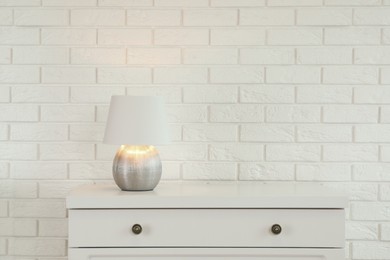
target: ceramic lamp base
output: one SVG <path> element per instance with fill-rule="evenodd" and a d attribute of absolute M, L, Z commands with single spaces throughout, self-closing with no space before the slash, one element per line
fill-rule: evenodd
<path fill-rule="evenodd" d="M 132 146 L 122 145 L 117 152 L 113 164 L 113 176 L 115 181 L 119 188 L 125 191 L 143 191 L 152 190 L 156 187 L 160 180 L 162 171 L 162 164 L 157 150 L 152 146 Z"/>

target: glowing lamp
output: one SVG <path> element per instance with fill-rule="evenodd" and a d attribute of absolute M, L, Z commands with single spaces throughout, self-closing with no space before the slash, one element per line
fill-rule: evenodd
<path fill-rule="evenodd" d="M 163 98 L 156 96 L 112 96 L 109 110 L 104 139 L 104 143 L 116 145 L 120 145 L 113 162 L 113 176 L 116 183 L 122 190 L 129 191 L 138 191 L 153 190 L 160 180 L 162 171 L 162 164 L 157 150 L 153 145 L 167 144 L 169 140 L 168 135 L 168 129 Z"/>

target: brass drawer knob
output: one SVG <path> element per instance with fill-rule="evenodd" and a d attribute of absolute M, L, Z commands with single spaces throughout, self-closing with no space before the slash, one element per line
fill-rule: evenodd
<path fill-rule="evenodd" d="M 139 224 L 134 224 L 132 228 L 132 232 L 137 235 L 141 233 L 142 233 L 142 226 Z"/>
<path fill-rule="evenodd" d="M 274 224 L 271 228 L 272 233 L 276 235 L 279 235 L 282 231 L 282 227 L 278 224 Z"/>

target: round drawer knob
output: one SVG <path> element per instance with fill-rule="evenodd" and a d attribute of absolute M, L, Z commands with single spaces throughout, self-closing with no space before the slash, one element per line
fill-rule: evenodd
<path fill-rule="evenodd" d="M 282 227 L 278 224 L 274 224 L 271 228 L 272 233 L 276 235 L 279 235 L 282 231 Z"/>
<path fill-rule="evenodd" d="M 137 235 L 141 233 L 142 231 L 142 226 L 139 224 L 134 224 L 132 228 L 132 232 Z"/>

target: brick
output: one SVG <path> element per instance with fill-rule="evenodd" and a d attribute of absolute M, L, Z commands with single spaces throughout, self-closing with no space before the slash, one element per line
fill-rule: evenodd
<path fill-rule="evenodd" d="M 0 105 L 0 121 L 22 122 L 24 121 L 29 122 L 38 121 L 38 107 L 33 105 Z"/>
<path fill-rule="evenodd" d="M 242 28 L 238 29 L 223 28 L 211 29 L 211 45 L 265 45 L 265 30 L 256 28 L 257 29 L 248 29 Z"/>
<path fill-rule="evenodd" d="M 98 68 L 98 73 L 97 77 L 98 83 L 111 84 L 124 84 L 131 83 L 129 84 L 146 83 L 151 83 L 151 68 L 144 68 L 122 67 L 115 67 L 117 68 L 109 67 L 105 68 Z"/>
<path fill-rule="evenodd" d="M 295 98 L 295 92 L 293 86 L 274 85 L 260 85 L 262 86 L 256 85 L 246 85 L 244 86 L 240 86 L 240 101 L 243 103 L 260 103 L 264 104 L 265 103 L 293 103 Z"/>
<path fill-rule="evenodd" d="M 300 181 L 351 181 L 351 170 L 349 165 L 345 164 L 298 164 L 296 167 L 296 179 Z"/>
<path fill-rule="evenodd" d="M 179 26 L 181 23 L 181 14 L 180 10 L 155 10 L 140 9 L 136 10 L 127 10 L 127 25 L 132 26 L 147 26 L 145 27 L 154 26 Z"/>
<path fill-rule="evenodd" d="M 1 163 L 0 164 L 0 179 L 7 179 L 9 176 L 9 164 L 4 162 L 3 162 Z"/>
<path fill-rule="evenodd" d="M 9 66 L 4 65 L 0 66 L 0 81 L 3 83 L 39 83 L 40 79 L 40 71 L 39 67 L 23 66 Z"/>
<path fill-rule="evenodd" d="M 21 45 L 38 44 L 39 42 L 39 29 L 37 28 L 32 28 L 10 27 L 3 27 L 1 28 L 0 29 L 0 44 L 11 45 Z"/>
<path fill-rule="evenodd" d="M 0 124 L 0 140 L 8 140 L 9 130 L 7 129 L 9 129 L 8 125 L 4 124 Z"/>
<path fill-rule="evenodd" d="M 91 184 L 91 181 L 65 181 L 67 182 L 61 181 L 41 181 L 39 184 L 39 197 L 42 198 L 46 198 L 50 199 L 55 198 L 61 198 L 65 199 L 69 192 L 74 189 L 83 185 L 90 184 Z"/>
<path fill-rule="evenodd" d="M 0 183 L 0 197 L 3 198 L 36 198 L 38 193 L 37 184 L 34 182 L 17 181 L 11 180 L 5 180 Z"/>
<path fill-rule="evenodd" d="M 373 67 L 345 67 L 334 66 L 330 67 L 325 67 L 323 73 L 323 83 L 348 84 L 373 84 L 378 83 L 379 76 L 379 72 L 377 68 Z"/>
<path fill-rule="evenodd" d="M 225 124 L 205 124 L 201 125 L 183 125 L 183 141 L 195 141 L 199 142 L 206 141 L 236 141 L 237 137 L 237 126 L 233 125 Z"/>
<path fill-rule="evenodd" d="M 381 240 L 386 241 L 390 241 L 390 224 L 386 223 L 383 223 L 379 226 L 381 226 Z"/>
<path fill-rule="evenodd" d="M 259 105 L 245 104 L 235 104 L 233 105 L 211 105 L 209 109 L 210 117 L 210 122 L 264 122 L 264 110 L 263 106 Z"/>
<path fill-rule="evenodd" d="M 207 68 L 201 68 L 179 67 L 168 67 L 164 68 L 154 68 L 154 83 L 171 84 L 181 84 L 202 83 L 207 83 L 207 74 L 208 76 Z"/>
<path fill-rule="evenodd" d="M 352 127 L 343 125 L 299 125 L 297 128 L 297 141 L 300 142 L 337 142 L 335 143 L 342 142 L 352 142 Z"/>
<path fill-rule="evenodd" d="M 121 87 L 108 87 L 110 88 L 104 87 L 72 87 L 71 90 L 70 101 L 76 103 L 109 103 L 112 95 L 125 95 L 125 89 Z"/>
<path fill-rule="evenodd" d="M 339 182 L 335 182 L 329 183 L 329 182 L 325 184 L 325 187 L 328 187 L 338 191 L 344 194 L 348 197 L 350 201 L 376 201 L 378 197 L 378 185 L 376 184 L 364 183 Z"/>
<path fill-rule="evenodd" d="M 7 242 L 6 238 L 0 238 L 0 255 L 6 255 L 7 251 Z"/>
<path fill-rule="evenodd" d="M 95 110 L 94 106 L 90 105 L 41 105 L 41 121 L 52 122 L 93 122 L 95 117 Z"/>
<path fill-rule="evenodd" d="M 222 65 L 229 64 L 238 64 L 238 53 L 237 49 L 221 49 L 223 48 L 214 49 L 209 48 L 205 49 L 193 48 L 183 49 L 183 64 L 224 64 Z"/>
<path fill-rule="evenodd" d="M 379 147 L 381 148 L 381 155 L 380 153 L 381 160 L 386 162 L 390 162 L 390 146 L 383 146 Z"/>
<path fill-rule="evenodd" d="M 96 83 L 96 72 L 95 68 L 80 67 L 76 67 L 46 67 L 42 69 L 42 83 L 53 83 L 64 84 L 75 83 L 73 84 Z"/>
<path fill-rule="evenodd" d="M 1 49 L 0 47 L 0 64 L 10 64 L 11 62 L 11 48 L 2 47 Z"/>
<path fill-rule="evenodd" d="M 223 68 L 215 67 L 210 69 L 210 79 L 211 83 L 264 83 L 264 68 L 256 66 L 241 66 L 239 67 L 229 67 Z"/>
<path fill-rule="evenodd" d="M 172 123 L 193 122 L 205 122 L 207 118 L 207 107 L 202 105 L 169 105 L 171 106 L 167 106 L 167 110 L 166 110 L 168 122 Z"/>
<path fill-rule="evenodd" d="M 331 161 L 338 162 L 336 161 L 345 162 L 351 162 L 355 161 L 368 162 L 373 162 L 378 161 L 379 153 L 378 146 L 369 144 L 370 145 L 360 144 L 336 144 L 330 145 L 324 145 L 323 150 L 323 161 Z"/>
<path fill-rule="evenodd" d="M 105 123 L 108 117 L 109 106 L 107 105 L 98 105 L 96 109 L 96 122 L 101 122 Z"/>
<path fill-rule="evenodd" d="M 0 10 L 0 25 L 11 25 L 13 22 L 13 14 L 11 9 L 7 10 L 8 9 L 2 9 L 4 10 Z"/>
<path fill-rule="evenodd" d="M 382 106 L 380 109 L 380 122 L 383 123 L 390 123 L 390 106 Z"/>
<path fill-rule="evenodd" d="M 173 7 L 171 6 L 178 7 L 206 7 L 209 5 L 209 1 L 207 0 L 199 0 L 195 1 L 191 0 L 154 0 L 154 5 L 160 7 Z"/>
<path fill-rule="evenodd" d="M 37 145 L 35 144 L 12 143 L 3 143 L 0 147 L 0 155 L 3 161 L 4 160 L 36 160 L 37 158 Z"/>
<path fill-rule="evenodd" d="M 339 85 L 341 86 L 297 86 L 297 102 L 300 103 L 352 103 L 352 88 L 349 86 L 345 86 Z"/>
<path fill-rule="evenodd" d="M 125 10 L 115 9 L 106 9 L 101 8 L 97 9 L 85 9 L 71 10 L 71 25 L 82 26 L 118 26 L 125 25 Z"/>
<path fill-rule="evenodd" d="M 388 125 L 357 125 L 359 126 L 355 126 L 355 141 L 358 142 L 390 142 L 390 126 Z"/>
<path fill-rule="evenodd" d="M 182 96 L 181 92 L 182 92 L 180 87 L 178 86 L 171 87 L 167 86 L 163 86 L 153 85 L 155 87 L 143 87 L 145 86 L 137 87 L 132 87 L 126 88 L 127 94 L 130 95 L 151 96 L 155 95 L 164 97 L 164 101 L 167 103 L 181 103 L 182 98 L 180 97 Z"/>
<path fill-rule="evenodd" d="M 334 45 L 371 45 L 380 44 L 381 36 L 381 32 L 379 28 L 365 28 L 345 27 L 339 28 L 325 28 L 324 39 L 325 44 Z"/>
<path fill-rule="evenodd" d="M 192 161 L 202 161 L 206 160 L 207 156 L 207 146 L 202 144 L 174 144 L 167 146 L 161 146 L 159 149 L 161 158 L 164 162 L 164 160 L 187 161 L 189 160 Z"/>
<path fill-rule="evenodd" d="M 188 87 L 183 88 L 183 101 L 186 103 L 236 103 L 238 99 L 238 89 L 236 86 L 214 85 L 209 85 L 205 87 L 202 86 Z"/>
<path fill-rule="evenodd" d="M 69 178 L 73 180 L 79 180 L 102 179 L 111 180 L 112 178 L 112 162 L 97 162 L 93 161 L 95 162 L 73 162 L 69 163 Z M 114 156 L 114 154 L 112 154 L 112 159 Z"/>
<path fill-rule="evenodd" d="M 209 159 L 212 161 L 262 161 L 264 157 L 264 149 L 263 145 L 246 143 L 225 143 L 221 144 L 210 144 L 209 149 Z"/>
<path fill-rule="evenodd" d="M 9 204 L 10 212 L 12 217 L 35 218 L 35 217 L 44 218 L 51 218 L 49 217 L 58 218 L 62 218 L 66 216 L 65 202 L 61 200 L 25 200 L 19 199 L 10 201 L 10 206 Z"/>
<path fill-rule="evenodd" d="M 36 236 L 37 234 L 37 223 L 35 220 L 23 219 L 15 219 L 3 218 L 1 219 L 0 220 L 0 236 Z"/>
<path fill-rule="evenodd" d="M 88 64 L 92 65 L 96 64 L 100 65 L 109 64 L 117 65 L 118 64 L 126 64 L 126 50 L 122 48 L 73 48 L 71 52 L 71 64 Z"/>
<path fill-rule="evenodd" d="M 320 122 L 320 107 L 316 106 L 301 106 L 277 105 L 271 105 L 266 107 L 266 121 L 269 122 L 303 122 L 301 123 L 310 122 Z"/>
<path fill-rule="evenodd" d="M 278 66 L 273 67 L 267 67 L 266 70 L 267 83 L 282 83 L 297 84 L 316 83 L 320 83 L 321 77 L 321 73 L 320 68 L 316 67 L 294 66 L 296 67 Z"/>
<path fill-rule="evenodd" d="M 101 45 L 150 45 L 152 42 L 152 31 L 148 29 L 120 29 L 117 28 L 113 29 L 98 29 L 98 44 Z"/>
<path fill-rule="evenodd" d="M 311 47 L 307 48 L 297 48 L 297 63 L 300 64 L 314 64 L 312 65 L 319 64 L 352 64 L 352 48 L 346 47 Z"/>
<path fill-rule="evenodd" d="M 11 124 L 10 139 L 14 141 L 64 141 L 68 139 L 68 126 L 64 124 L 28 124 Z"/>
<path fill-rule="evenodd" d="M 169 124 L 168 126 L 170 135 L 169 137 L 171 141 L 181 141 L 183 140 L 182 135 L 182 125 L 178 124 Z"/>
<path fill-rule="evenodd" d="M 267 180 L 294 180 L 294 168 L 292 164 L 260 163 L 241 163 L 239 166 L 239 180 L 258 180 L 262 181 Z"/>
<path fill-rule="evenodd" d="M 321 150 L 319 145 L 310 144 L 306 145 L 298 144 L 271 144 L 266 146 L 266 161 L 289 161 L 304 162 L 308 162 L 319 161 L 321 156 Z"/>
<path fill-rule="evenodd" d="M 43 28 L 41 33 L 42 37 L 42 44 L 45 45 L 92 45 L 96 44 L 96 34 L 97 34 L 95 29 L 81 28 Z"/>
<path fill-rule="evenodd" d="M 154 29 L 154 45 L 173 45 L 175 46 L 180 45 L 209 45 L 209 33 L 208 29 Z"/>
<path fill-rule="evenodd" d="M 357 164 L 353 165 L 353 176 L 354 180 L 359 181 L 390 181 L 390 164 L 385 163 L 375 164 L 369 163 L 371 164 Z"/>
<path fill-rule="evenodd" d="M 238 15 L 236 10 L 224 9 L 226 10 L 219 10 L 215 9 L 203 10 L 190 9 L 183 11 L 183 24 L 186 26 L 233 26 L 237 24 Z"/>
<path fill-rule="evenodd" d="M 354 106 L 342 105 L 328 105 L 323 107 L 323 118 L 324 122 L 341 123 L 374 123 L 378 122 L 378 108 L 374 106 L 352 105 Z"/>
<path fill-rule="evenodd" d="M 285 125 L 279 126 L 281 125 L 242 125 L 240 133 L 240 140 L 248 142 L 248 141 L 255 142 L 294 142 L 294 137 L 295 132 L 293 126 Z"/>
<path fill-rule="evenodd" d="M 335 9 L 327 7 L 322 9 L 314 9 L 310 8 L 304 9 L 299 9 L 297 12 L 297 25 L 325 25 L 323 26 L 332 25 L 352 25 L 352 9 L 343 8 L 341 9 L 339 8 Z"/>
<path fill-rule="evenodd" d="M 61 87 L 41 86 L 43 87 L 37 86 L 12 86 L 12 102 L 15 103 L 64 103 L 70 101 L 68 96 L 69 91 L 68 87 Z"/>
<path fill-rule="evenodd" d="M 106 145 L 99 142 L 96 146 L 96 159 L 99 160 L 103 160 L 112 161 L 119 147 L 120 146 Z M 82 160 L 80 161 L 84 161 L 86 160 Z"/>
<path fill-rule="evenodd" d="M 65 219 L 43 219 L 39 220 L 39 236 L 42 237 L 67 237 L 68 235 L 68 221 Z"/>
<path fill-rule="evenodd" d="M 240 25 L 293 25 L 295 17 L 294 10 L 290 9 L 273 9 L 269 8 L 265 9 L 263 8 L 261 9 L 252 8 L 248 9 L 240 9 L 240 22 L 239 20 Z"/>
<path fill-rule="evenodd" d="M 10 99 L 10 91 L 9 87 L 2 87 L 4 86 L 0 87 L 0 103 L 9 103 Z"/>
<path fill-rule="evenodd" d="M 96 6 L 96 0 L 69 0 L 65 1 L 61 0 L 43 0 L 42 5 L 44 6 L 53 7 L 57 6 L 64 7 L 73 7 L 80 6 L 84 7 L 91 6 Z"/>
<path fill-rule="evenodd" d="M 354 222 L 356 221 L 352 222 L 347 222 L 346 225 L 346 238 L 352 240 L 377 240 L 378 238 L 378 224 L 374 223 Z"/>
<path fill-rule="evenodd" d="M 381 1 L 379 0 L 325 0 L 325 5 L 334 6 L 364 6 L 377 5 L 381 5 Z"/>
<path fill-rule="evenodd" d="M 383 29 L 383 43 L 388 44 L 390 44 L 390 29 L 385 29 L 387 28 Z"/>
<path fill-rule="evenodd" d="M 181 52 L 180 48 L 127 48 L 127 64 L 141 65 L 160 64 L 181 64 Z"/>
<path fill-rule="evenodd" d="M 268 29 L 268 44 L 273 45 L 321 45 L 322 41 L 322 33 L 321 29 L 315 28 L 303 28 L 305 29 L 297 28 L 292 29 Z"/>
<path fill-rule="evenodd" d="M 101 6 L 116 6 L 120 7 L 127 6 L 152 6 L 153 4 L 153 0 L 98 0 L 98 5 Z"/>
<path fill-rule="evenodd" d="M 236 171 L 237 166 L 233 163 L 184 163 L 183 168 L 183 179 L 188 180 L 236 180 Z"/>
<path fill-rule="evenodd" d="M 381 71 L 381 75 L 380 82 L 383 84 L 390 84 L 390 69 L 386 68 L 382 68 Z"/>
<path fill-rule="evenodd" d="M 18 64 L 69 64 L 69 51 L 67 48 L 53 47 L 13 47 L 13 63 Z"/>
<path fill-rule="evenodd" d="M 54 143 L 49 144 L 40 144 L 40 159 L 45 160 L 90 160 L 94 159 L 95 155 L 95 149 L 93 144 L 75 143 L 64 143 L 60 144 Z"/>
<path fill-rule="evenodd" d="M 357 25 L 390 25 L 390 18 L 389 13 L 390 9 L 388 8 L 383 7 L 380 7 L 376 8 L 364 8 L 356 9 L 354 13 L 354 24 Z"/>
<path fill-rule="evenodd" d="M 66 256 L 66 239 L 40 239 L 16 238 L 9 241 L 10 255 L 29 256 Z"/>
<path fill-rule="evenodd" d="M 240 49 L 240 63 L 243 64 L 294 64 L 295 60 L 295 56 L 294 49 L 288 48 L 246 48 L 244 49 Z"/>
<path fill-rule="evenodd" d="M 16 25 L 39 26 L 64 26 L 68 25 L 69 21 L 69 14 L 67 10 L 57 10 L 53 9 L 49 10 L 42 9 L 38 10 L 30 9 L 18 9 L 14 11 L 14 21 Z"/>
<path fill-rule="evenodd" d="M 322 0 L 272 0 L 267 3 L 267 5 L 272 6 L 294 6 L 292 7 L 301 6 L 321 6 L 322 4 Z"/>
<path fill-rule="evenodd" d="M 214 7 L 242 7 L 261 6 L 265 6 L 265 0 L 211 0 L 211 1 L 210 5 Z"/>
<path fill-rule="evenodd" d="M 0 200 L 0 217 L 7 217 L 8 215 L 8 201 L 4 200 Z"/>
<path fill-rule="evenodd" d="M 376 46 L 378 47 L 363 47 L 355 48 L 355 52 L 354 61 L 355 64 L 390 64 L 390 47 L 380 47 Z"/>
<path fill-rule="evenodd" d="M 389 217 L 390 207 L 390 203 L 384 202 L 355 202 L 351 204 L 351 208 L 352 218 L 355 220 L 360 220 L 381 221 L 387 221 L 390 216 Z"/>
<path fill-rule="evenodd" d="M 0 0 L 0 6 L 39 6 L 41 5 L 41 1 L 39 0 Z"/>
<path fill-rule="evenodd" d="M 89 124 L 73 124 L 71 125 L 70 126 L 70 135 L 69 139 L 72 141 L 94 141 L 101 142 L 103 139 L 105 127 L 105 125 Z"/>
<path fill-rule="evenodd" d="M 67 179 L 67 167 L 65 163 L 40 162 L 12 162 L 10 169 L 10 175 L 12 179 L 30 179 L 34 180 L 55 179 Z"/>
<path fill-rule="evenodd" d="M 358 87 L 354 88 L 354 103 L 373 104 L 389 104 L 390 102 L 390 87 L 386 86 L 369 86 L 371 87 L 361 86 L 363 87 Z"/>

